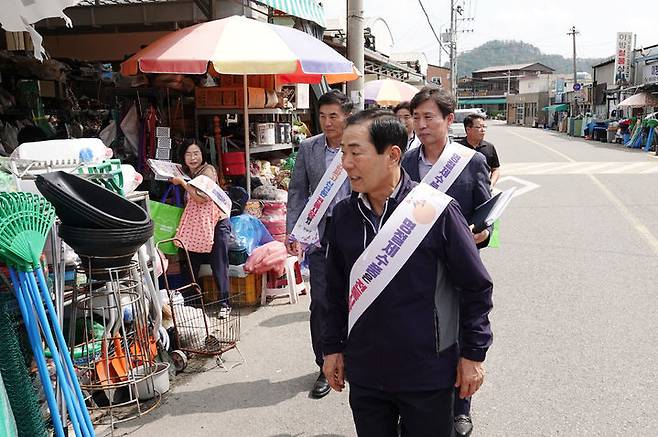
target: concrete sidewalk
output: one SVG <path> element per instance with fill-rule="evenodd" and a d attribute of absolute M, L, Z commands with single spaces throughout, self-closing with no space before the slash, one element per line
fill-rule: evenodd
<path fill-rule="evenodd" d="M 290 306 L 284 298 L 242 317 L 240 349 L 246 361 L 227 372 L 217 367 L 214 360 L 207 360 L 205 372 L 190 374 L 188 370 L 177 376 L 169 393 L 164 398 L 161 406 L 150 414 L 122 425 L 114 431 L 114 435 L 185 437 L 208 436 L 290 437 L 305 436 L 356 436 L 348 402 L 347 392 L 340 393 L 332 392 L 322 400 L 309 399 L 308 393 L 320 371 L 315 364 L 310 342 L 309 325 L 308 296 L 301 296 L 299 303 Z M 238 352 L 230 351 L 224 355 L 228 367 L 239 361 Z"/>

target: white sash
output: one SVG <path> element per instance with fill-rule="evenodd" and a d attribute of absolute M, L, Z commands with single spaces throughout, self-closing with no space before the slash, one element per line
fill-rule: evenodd
<path fill-rule="evenodd" d="M 453 142 L 449 142 L 444 149 L 438 160 L 432 167 L 427 174 L 421 181 L 444 193 L 446 192 L 466 167 L 477 151 Z"/>
<path fill-rule="evenodd" d="M 342 163 L 342 151 L 338 151 L 314 191 L 297 221 L 291 233 L 291 237 L 303 244 L 311 245 L 319 242 L 318 226 L 321 219 L 347 177 L 347 173 L 343 170 Z"/>
<path fill-rule="evenodd" d="M 392 214 L 352 267 L 350 274 L 350 286 L 348 300 L 349 313 L 348 324 L 348 335 L 355 323 L 401 269 L 431 228 L 452 199 L 441 192 L 436 190 L 425 184 L 419 184 L 410 192 Z"/>
<path fill-rule="evenodd" d="M 188 183 L 204 193 L 218 206 L 223 213 L 230 216 L 231 212 L 232 202 L 229 196 L 210 178 L 204 175 L 200 175 L 188 182 Z"/>

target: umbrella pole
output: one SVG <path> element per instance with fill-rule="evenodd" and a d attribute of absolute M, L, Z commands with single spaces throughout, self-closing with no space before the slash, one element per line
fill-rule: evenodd
<path fill-rule="evenodd" d="M 250 154 L 249 131 L 249 120 L 248 97 L 247 77 L 246 73 L 243 77 L 243 87 L 244 121 L 244 134 L 245 148 L 246 170 L 246 189 L 249 199 L 251 196 L 250 168 Z"/>

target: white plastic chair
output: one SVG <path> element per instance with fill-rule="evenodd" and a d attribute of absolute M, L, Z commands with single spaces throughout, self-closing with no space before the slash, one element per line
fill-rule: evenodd
<path fill-rule="evenodd" d="M 267 274 L 262 275 L 262 282 L 261 305 L 265 305 L 268 297 L 272 297 L 274 299 L 285 297 L 287 296 L 290 304 L 297 303 L 299 294 L 306 289 L 303 280 L 298 284 L 296 281 L 295 270 L 295 266 L 298 262 L 298 258 L 295 256 L 288 256 L 285 265 L 285 273 L 287 282 L 286 286 L 279 288 L 268 288 L 267 283 Z"/>

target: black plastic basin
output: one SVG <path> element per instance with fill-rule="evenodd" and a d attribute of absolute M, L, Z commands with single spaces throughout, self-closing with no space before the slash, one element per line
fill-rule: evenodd
<path fill-rule="evenodd" d="M 59 235 L 76 253 L 80 258 L 84 268 L 88 268 L 91 263 L 91 269 L 99 269 L 124 266 L 128 265 L 132 257 L 142 245 L 146 243 L 153 234 L 153 224 L 150 220 L 148 225 L 132 229 L 94 229 L 73 227 L 63 224 L 59 226 Z"/>
<path fill-rule="evenodd" d="M 150 219 L 146 211 L 134 203 L 115 193 L 103 187 L 74 175 L 59 171 L 38 176 L 36 182 L 37 188 L 55 207 L 61 221 L 68 225 L 92 228 L 108 228 L 117 229 L 143 226 L 147 225 Z"/>

